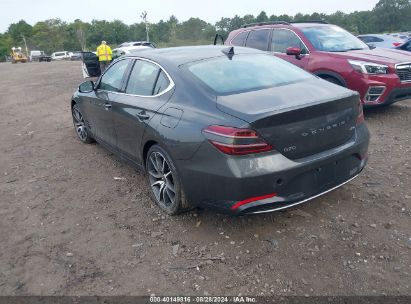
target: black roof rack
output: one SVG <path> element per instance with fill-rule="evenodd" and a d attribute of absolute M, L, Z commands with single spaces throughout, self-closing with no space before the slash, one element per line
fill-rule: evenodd
<path fill-rule="evenodd" d="M 311 23 L 326 24 L 330 24 L 326 21 L 324 20 L 309 20 L 305 21 L 294 21 L 291 23 Z"/>
<path fill-rule="evenodd" d="M 290 23 L 283 21 L 272 21 L 268 22 L 263 22 L 247 24 L 242 27 L 245 28 L 255 26 L 273 25 L 279 25 L 277 24 L 286 25 L 290 25 Z"/>

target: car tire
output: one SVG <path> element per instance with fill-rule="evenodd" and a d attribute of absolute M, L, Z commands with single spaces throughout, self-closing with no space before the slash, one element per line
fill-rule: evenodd
<path fill-rule="evenodd" d="M 77 104 L 74 104 L 72 108 L 72 112 L 73 122 L 76 133 L 78 137 L 82 142 L 86 144 L 90 144 L 94 142 L 94 140 L 90 133 L 87 129 L 83 116 Z"/>
<path fill-rule="evenodd" d="M 190 203 L 186 200 L 179 176 L 173 161 L 167 152 L 158 145 L 153 145 L 149 150 L 146 157 L 146 172 L 151 194 L 157 205 L 165 212 L 170 215 L 176 215 L 191 209 Z"/>

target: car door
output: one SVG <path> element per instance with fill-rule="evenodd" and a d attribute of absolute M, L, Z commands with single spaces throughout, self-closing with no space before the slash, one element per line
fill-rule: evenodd
<path fill-rule="evenodd" d="M 305 69 L 307 68 L 309 61 L 309 50 L 295 32 L 291 30 L 287 29 L 273 29 L 271 47 L 271 51 L 277 56 L 302 68 Z M 296 47 L 301 49 L 302 55 L 298 58 L 295 56 L 287 55 L 287 48 L 291 47 Z"/>
<path fill-rule="evenodd" d="M 127 82 L 125 94 L 117 95 L 115 101 L 112 105 L 113 117 L 115 129 L 117 136 L 117 145 L 123 156 L 133 161 L 138 164 L 142 163 L 140 152 L 141 142 L 146 127 L 157 112 L 169 99 L 173 93 L 174 84 L 168 73 L 156 63 L 145 59 L 137 59 L 134 63 Z"/>
<path fill-rule="evenodd" d="M 117 143 L 116 136 L 113 124 L 112 103 L 120 92 L 121 93 L 124 86 L 124 82 L 126 73 L 132 60 L 125 58 L 114 63 L 106 70 L 97 83 L 94 93 L 89 97 L 85 106 L 88 107 L 85 111 L 92 132 L 95 137 L 109 145 L 115 147 Z"/>
<path fill-rule="evenodd" d="M 83 76 L 84 78 L 95 77 L 99 77 L 101 73 L 100 68 L 100 67 L 97 55 L 91 52 L 82 52 L 82 64 Z"/>

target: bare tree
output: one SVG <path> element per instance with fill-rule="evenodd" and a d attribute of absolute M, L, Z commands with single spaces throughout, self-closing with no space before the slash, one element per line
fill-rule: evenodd
<path fill-rule="evenodd" d="M 77 29 L 76 30 L 76 36 L 80 44 L 82 51 L 86 51 L 86 37 L 85 32 L 81 23 L 80 23 Z"/>

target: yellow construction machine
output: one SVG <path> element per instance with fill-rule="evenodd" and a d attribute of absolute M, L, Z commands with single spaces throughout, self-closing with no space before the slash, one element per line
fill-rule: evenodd
<path fill-rule="evenodd" d="M 11 61 L 13 64 L 16 63 L 20 62 L 22 63 L 26 63 L 28 60 L 27 56 L 23 53 L 21 47 L 14 47 L 12 48 L 11 57 Z"/>

